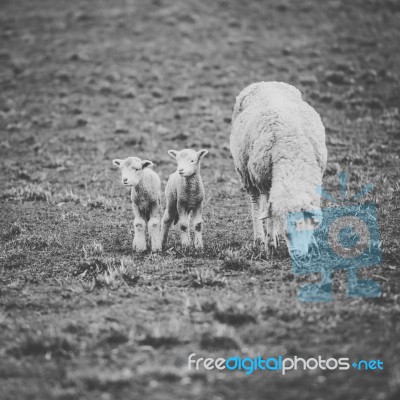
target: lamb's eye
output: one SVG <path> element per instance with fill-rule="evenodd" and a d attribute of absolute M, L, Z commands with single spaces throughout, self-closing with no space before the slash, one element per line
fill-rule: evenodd
<path fill-rule="evenodd" d="M 191 160 L 192 163 L 196 162 L 194 161 L 196 160 Z"/>

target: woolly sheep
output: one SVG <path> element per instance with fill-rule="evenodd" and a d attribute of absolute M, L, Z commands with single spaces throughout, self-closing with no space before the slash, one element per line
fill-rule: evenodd
<path fill-rule="evenodd" d="M 191 212 L 192 216 L 194 229 L 194 244 L 196 249 L 203 249 L 202 231 L 203 229 L 202 210 L 204 195 L 204 188 L 200 172 L 200 160 L 209 152 L 203 149 L 197 152 L 190 149 L 185 149 L 181 151 L 169 150 L 168 154 L 177 161 L 177 169 L 174 173 L 170 175 L 165 191 L 166 201 L 166 208 L 162 222 L 162 242 L 164 247 L 167 241 L 169 229 L 173 221 L 175 223 L 179 222 L 181 242 L 183 247 L 187 247 L 191 244 L 189 225 Z"/>
<path fill-rule="evenodd" d="M 297 88 L 282 82 L 261 82 L 252 84 L 243 90 L 236 99 L 232 117 L 232 127 L 230 139 L 230 147 L 236 169 L 241 178 L 243 184 L 250 197 L 255 243 L 265 243 L 266 248 L 271 245 L 276 246 L 277 236 L 284 236 L 292 256 L 307 254 L 315 227 L 323 220 L 320 208 L 320 196 L 316 190 L 321 185 L 327 159 L 327 150 L 325 144 L 325 129 L 317 112 L 303 100 L 301 93 Z M 288 212 L 302 213 L 302 218 L 291 222 L 292 226 L 287 225 Z M 266 219 L 266 236 L 264 232 L 263 219 Z"/>
<path fill-rule="evenodd" d="M 133 250 L 139 252 L 147 250 L 146 239 L 146 226 L 150 237 L 152 252 L 161 250 L 160 221 L 161 191 L 161 183 L 158 174 L 148 167 L 154 164 L 148 160 L 142 160 L 136 157 L 129 157 L 125 159 L 117 159 L 113 160 L 113 164 L 119 167 L 122 173 L 122 184 L 127 187 L 131 187 L 131 198 L 133 207 L 134 219 L 134 228 L 135 234 L 133 242 Z"/>

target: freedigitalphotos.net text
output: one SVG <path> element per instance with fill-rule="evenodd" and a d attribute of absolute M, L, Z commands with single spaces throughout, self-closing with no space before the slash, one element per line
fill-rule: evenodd
<path fill-rule="evenodd" d="M 196 353 L 191 353 L 188 358 L 188 369 L 224 370 L 237 371 L 244 371 L 248 376 L 257 370 L 266 371 L 281 371 L 282 375 L 285 375 L 287 371 L 294 370 L 313 370 L 317 369 L 326 370 L 347 370 L 351 369 L 360 370 L 384 370 L 384 363 L 380 360 L 360 360 L 351 362 L 348 357 L 334 358 L 333 357 L 326 359 L 320 356 L 315 358 L 287 357 L 284 358 L 283 356 L 264 358 L 260 356 L 254 358 L 234 356 L 226 359 L 221 357 L 216 359 L 211 357 L 204 358 L 202 357 L 196 358 Z"/>

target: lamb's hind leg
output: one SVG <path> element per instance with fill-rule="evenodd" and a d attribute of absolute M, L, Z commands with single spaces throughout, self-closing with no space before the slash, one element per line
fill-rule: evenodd
<path fill-rule="evenodd" d="M 181 244 L 183 248 L 187 248 L 189 247 L 191 243 L 190 232 L 190 216 L 188 211 L 182 207 L 180 207 L 179 211 L 178 209 L 179 218 L 178 225 L 179 223 L 180 232 Z"/>
<path fill-rule="evenodd" d="M 254 241 L 255 245 L 259 245 L 265 242 L 265 237 L 263 223 L 260 217 L 260 208 L 261 204 L 260 193 L 257 189 L 252 189 L 248 191 L 251 201 L 251 208 L 253 225 L 254 233 Z"/>
<path fill-rule="evenodd" d="M 163 216 L 162 223 L 161 235 L 162 241 L 162 247 L 165 248 L 167 244 L 168 234 L 171 225 L 174 221 L 177 216 L 177 211 L 175 206 L 172 206 L 167 204 L 167 206 Z"/>

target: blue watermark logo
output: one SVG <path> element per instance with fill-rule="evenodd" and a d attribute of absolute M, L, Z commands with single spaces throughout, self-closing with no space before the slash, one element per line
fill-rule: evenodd
<path fill-rule="evenodd" d="M 359 193 L 347 200 L 346 196 L 347 184 L 347 174 L 341 173 L 339 177 L 341 196 L 340 204 L 329 194 L 319 187 L 319 193 L 334 204 L 332 207 L 322 209 L 321 222 L 318 227 L 314 229 L 313 239 L 307 254 L 299 256 L 291 253 L 293 274 L 302 275 L 314 273 L 321 273 L 321 282 L 303 285 L 299 290 L 299 300 L 307 302 L 328 302 L 333 300 L 332 285 L 332 275 L 335 270 L 347 270 L 347 296 L 352 297 L 378 297 L 382 294 L 379 284 L 372 280 L 365 280 L 357 277 L 358 269 L 376 266 L 380 264 L 382 260 L 378 221 L 376 205 L 372 203 L 355 204 L 356 201 L 372 190 L 372 184 L 365 185 Z M 305 213 L 289 213 L 287 217 L 288 235 L 291 248 L 301 247 L 303 238 L 308 241 L 311 233 L 306 228 L 312 225 L 302 223 Z"/>
<path fill-rule="evenodd" d="M 202 369 L 209 370 L 214 370 L 243 371 L 246 375 L 250 375 L 257 371 L 279 371 L 283 376 L 289 371 L 303 370 L 304 371 L 317 369 L 330 371 L 339 370 L 347 370 L 354 369 L 360 371 L 384 370 L 384 362 L 378 359 L 366 360 L 364 359 L 351 361 L 349 357 L 342 357 L 338 358 L 332 357 L 327 358 L 320 356 L 309 358 L 304 358 L 296 356 L 290 357 L 286 357 L 282 355 L 270 357 L 256 356 L 258 357 L 243 357 L 236 355 L 227 358 L 221 357 L 217 358 L 209 357 L 197 357 L 196 353 L 193 353 L 188 356 L 188 370 L 198 370 Z"/>

